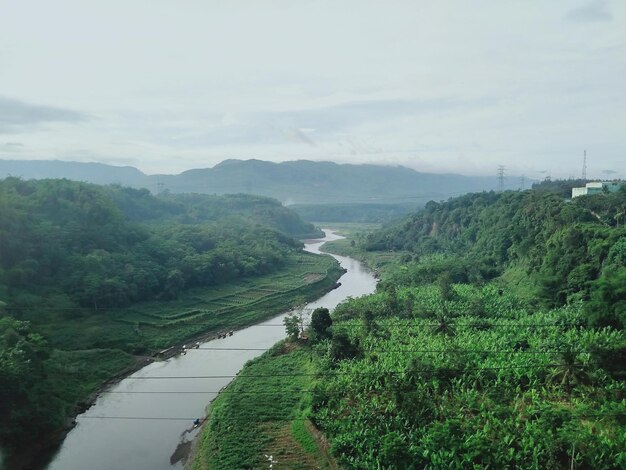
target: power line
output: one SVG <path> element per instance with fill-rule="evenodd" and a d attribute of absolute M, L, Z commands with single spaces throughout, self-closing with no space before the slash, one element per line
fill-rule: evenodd
<path fill-rule="evenodd" d="M 158 420 L 181 421 L 194 421 L 197 417 L 190 418 L 176 417 L 153 417 L 131 416 L 80 416 L 80 419 L 100 419 L 123 420 Z M 275 417 L 262 415 L 258 417 L 260 422 L 269 420 L 276 421 L 284 421 L 288 422 L 301 421 L 311 421 L 318 422 L 327 421 L 331 422 L 342 421 L 350 421 L 354 417 L 328 418 L 315 417 L 307 418 L 287 418 L 283 416 L 277 416 Z M 617 412 L 613 413 L 609 412 L 597 413 L 572 413 L 569 417 L 576 418 L 597 417 L 610 416 L 615 417 L 626 416 L 626 412 Z M 216 418 L 217 422 L 238 422 L 250 424 L 250 417 L 235 418 L 231 417 Z M 545 411 L 562 411 L 560 410 L 542 410 L 541 413 L 545 413 Z"/>
<path fill-rule="evenodd" d="M 392 375 L 399 375 L 408 374 L 414 372 L 430 372 L 434 369 L 444 370 L 448 372 L 456 372 L 506 370 L 524 369 L 549 368 L 564 366 L 570 367 L 570 364 L 558 363 L 550 364 L 536 364 L 532 365 L 528 364 L 517 366 L 472 367 L 460 368 L 437 367 L 420 369 L 414 369 L 399 371 L 356 372 L 328 372 L 306 373 L 285 373 L 263 374 L 243 374 L 221 375 L 172 376 L 129 376 L 124 380 L 173 380 L 196 379 L 217 379 L 240 378 L 267 378 L 290 377 L 322 377 L 345 376 L 369 376 Z M 593 361 L 587 361 L 583 364 L 574 364 L 573 367 L 579 367 L 595 362 Z"/>
<path fill-rule="evenodd" d="M 194 421 L 197 417 L 190 418 L 170 417 L 148 417 L 126 416 L 80 416 L 81 419 L 109 419 L 132 420 L 162 420 L 185 421 Z"/>
<path fill-rule="evenodd" d="M 424 353 L 422 354 L 437 353 L 464 354 L 556 354 L 573 353 L 577 354 L 586 353 L 611 352 L 615 349 L 600 349 L 592 351 L 586 350 L 559 350 L 547 351 L 511 350 L 431 350 L 409 349 L 393 349 L 389 350 L 379 349 L 364 349 L 360 352 L 369 353 Z M 198 348 L 192 347 L 188 350 L 224 351 L 267 351 L 267 348 L 224 348 L 200 347 Z"/>
<path fill-rule="evenodd" d="M 563 323 L 496 323 L 492 324 L 482 319 L 477 318 L 476 322 L 470 323 L 457 323 L 453 321 L 449 322 L 450 326 L 463 327 L 509 327 L 532 328 L 565 327 L 578 327 L 583 326 L 579 322 Z M 418 320 L 411 322 L 381 322 L 373 320 L 376 326 L 401 326 L 408 327 L 412 326 L 429 327 L 439 326 L 441 323 L 422 323 Z M 333 324 L 344 327 L 368 325 L 370 323 L 360 322 L 352 322 L 348 320 L 346 323 L 339 323 Z M 257 324 L 250 326 L 259 327 L 278 327 L 285 328 L 285 324 Z M 180 322 L 189 325 L 202 325 L 202 322 Z M 138 322 L 142 325 L 159 327 L 159 326 Z M 311 323 L 304 323 L 303 326 L 311 326 Z M 164 324 L 163 327 L 171 325 Z"/>

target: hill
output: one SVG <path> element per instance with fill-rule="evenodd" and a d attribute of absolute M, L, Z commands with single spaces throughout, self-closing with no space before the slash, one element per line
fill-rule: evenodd
<path fill-rule="evenodd" d="M 118 184 L 135 187 L 143 187 L 148 184 L 148 176 L 132 166 L 115 166 L 98 163 L 88 163 L 53 160 L 0 160 L 0 178 L 11 177 L 19 177 L 23 179 L 45 179 L 49 178 L 58 179 L 64 178 L 76 181 L 90 182 L 96 184 Z"/>
<path fill-rule="evenodd" d="M 49 445 L 51 432 L 61 430 L 79 402 L 86 400 L 102 383 L 136 364 L 145 364 L 146 355 L 205 333 L 247 325 L 320 295 L 331 288 L 342 273 L 332 258 L 302 252 L 302 243 L 290 235 L 319 235 L 316 229 L 277 201 L 258 196 L 152 195 L 146 190 L 98 185 L 61 179 L 29 180 L 7 178 L 0 181 L 0 450 L 9 452 L 10 457 L 35 455 L 31 440 Z"/>
<path fill-rule="evenodd" d="M 605 283 L 615 283 L 621 276 L 625 276 L 624 255 L 626 232 L 624 225 L 624 208 L 626 204 L 626 189 L 617 193 L 577 198 L 573 200 L 565 200 L 553 191 L 538 191 L 470 194 L 441 203 L 429 202 L 424 209 L 392 227 L 369 235 L 362 245 L 367 250 L 406 250 L 419 257 L 437 254 L 445 255 L 434 271 L 431 263 L 430 273 L 424 273 L 419 263 L 409 264 L 403 272 L 404 282 L 413 283 L 428 280 L 434 281 L 439 274 L 446 273 L 456 282 L 488 281 L 498 276 L 519 294 L 550 307 L 592 298 L 595 290 Z M 597 321 L 625 325 L 624 311 L 615 317 Z"/>
<path fill-rule="evenodd" d="M 211 168 L 189 170 L 177 175 L 146 175 L 131 167 L 116 167 L 98 164 L 52 161 L 22 161 L 0 160 L 0 177 L 12 175 L 26 179 L 47 177 L 56 178 L 61 177 L 100 184 L 115 183 L 161 192 L 182 193 L 224 194 L 235 193 L 254 194 L 272 197 L 286 204 L 345 203 L 411 203 L 415 206 L 422 205 L 430 200 L 444 200 L 452 196 L 469 192 L 495 189 L 497 182 L 494 176 L 466 176 L 454 174 L 439 174 L 423 173 L 401 166 L 339 164 L 330 162 L 315 162 L 303 160 L 275 163 L 253 159 L 249 160 L 226 160 Z M 511 179 L 508 188 L 515 189 L 517 184 Z"/>

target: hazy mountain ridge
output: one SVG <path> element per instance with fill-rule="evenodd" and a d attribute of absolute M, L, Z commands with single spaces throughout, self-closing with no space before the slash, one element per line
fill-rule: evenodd
<path fill-rule="evenodd" d="M 89 163 L 54 160 L 0 160 L 0 178 L 11 176 L 19 177 L 26 179 L 64 178 L 98 184 L 109 184 L 114 183 L 136 187 L 142 187 L 146 184 L 149 177 L 135 167 L 129 166 L 116 166 L 98 163 Z"/>
<path fill-rule="evenodd" d="M 33 160 L 29 161 L 0 160 L 0 177 L 19 176 L 25 179 L 56 178 L 65 178 L 102 184 L 115 183 L 140 188 L 147 188 L 154 192 L 166 190 L 174 193 L 191 192 L 210 194 L 245 193 L 269 196 L 288 204 L 371 202 L 389 203 L 406 202 L 424 203 L 430 200 L 440 200 L 463 193 L 496 189 L 497 181 L 496 176 L 467 176 L 455 174 L 422 173 L 406 167 L 365 164 L 342 164 L 301 160 L 278 163 L 252 159 L 248 160 L 228 159 L 211 168 L 188 170 L 177 175 L 147 175 L 131 166 L 119 167 L 96 163 Z M 516 189 L 517 179 L 512 178 L 505 182 L 505 188 Z"/>

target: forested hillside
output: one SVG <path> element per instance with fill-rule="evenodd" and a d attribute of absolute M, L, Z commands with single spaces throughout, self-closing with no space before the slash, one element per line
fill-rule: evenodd
<path fill-rule="evenodd" d="M 440 274 L 448 275 L 453 282 L 482 282 L 501 276 L 508 287 L 536 303 L 548 306 L 556 306 L 577 300 L 591 301 L 590 306 L 594 320 L 599 325 L 624 326 L 624 312 L 607 312 L 593 307 L 599 296 L 608 295 L 608 291 L 626 283 L 626 231 L 625 222 L 626 189 L 617 193 L 566 200 L 551 192 L 537 191 L 471 194 L 441 203 L 430 202 L 424 209 L 394 227 L 370 235 L 364 243 L 365 250 L 408 250 L 419 257 L 434 254 L 441 255 L 426 267 L 420 262 L 409 263 L 394 274 L 398 281 L 408 285 L 435 281 Z"/>
<path fill-rule="evenodd" d="M 313 226 L 303 224 L 298 216 L 269 199 L 250 196 L 222 196 L 184 195 L 156 198 L 144 190 L 97 186 L 63 180 L 24 181 L 8 178 L 0 183 L 1 218 L 0 235 L 1 299 L 16 309 L 52 302 L 97 308 L 123 306 L 135 301 L 174 298 L 184 289 L 227 282 L 236 278 L 269 272 L 281 266 L 289 252 L 302 244 L 275 230 L 282 230 L 287 234 L 315 233 Z M 137 222 L 155 222 L 149 225 Z"/>
<path fill-rule="evenodd" d="M 432 203 L 397 225 L 365 236 L 352 249 L 366 259 L 385 260 L 377 293 L 342 303 L 324 324 L 312 319 L 307 342 L 296 338 L 250 365 L 231 386 L 262 390 L 291 407 L 271 415 L 257 410 L 255 398 L 238 397 L 236 409 L 227 394 L 219 399 L 204 436 L 195 468 L 215 468 L 217 458 L 239 463 L 261 461 L 262 451 L 281 448 L 274 429 L 292 428 L 291 437 L 317 456 L 324 443 L 309 444 L 321 430 L 339 468 L 624 468 L 626 464 L 626 340 L 623 329 L 626 318 L 626 229 L 624 225 L 625 192 L 565 200 L 552 191 L 535 191 L 471 194 L 442 203 Z M 255 422 L 257 433 L 248 449 L 233 452 L 241 432 L 221 425 L 224 410 L 245 410 L 247 422 Z M 277 389 L 254 377 L 280 363 L 285 370 L 303 363 L 316 371 L 284 378 Z"/>
<path fill-rule="evenodd" d="M 244 221 L 250 224 L 265 226 L 296 238 L 312 238 L 324 236 L 322 232 L 311 224 L 304 222 L 295 211 L 285 207 L 278 201 L 268 197 L 245 194 L 226 194 L 221 196 L 193 193 L 174 194 L 166 191 L 155 198 L 147 189 L 137 189 L 115 186 L 104 187 L 108 195 L 120 210 L 130 219 L 137 222 L 161 223 L 199 224 L 209 222 L 228 221 Z"/>
<path fill-rule="evenodd" d="M 64 180 L 25 181 L 15 178 L 0 180 L 0 446 L 23 449 L 25 435 L 31 440 L 62 426 L 74 410 L 76 402 L 87 398 L 100 384 L 136 362 L 132 354 L 146 354 L 206 331 L 241 326 L 330 288 L 340 273 L 332 259 L 302 253 L 302 243 L 290 235 L 317 235 L 321 233 L 274 200 L 251 196 L 166 195 L 157 198 L 145 190 L 101 186 Z"/>

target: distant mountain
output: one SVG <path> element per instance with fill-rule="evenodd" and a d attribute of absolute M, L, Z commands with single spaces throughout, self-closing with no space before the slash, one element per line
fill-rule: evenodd
<path fill-rule="evenodd" d="M 192 192 L 210 194 L 245 193 L 273 197 L 287 204 L 338 203 L 395 203 L 408 202 L 422 204 L 430 200 L 444 200 L 452 196 L 472 192 L 495 189 L 497 184 L 496 176 L 466 176 L 455 174 L 441 174 L 423 173 L 401 166 L 339 164 L 330 162 L 317 162 L 302 160 L 277 163 L 253 160 L 226 160 L 211 168 L 189 170 L 177 175 L 146 175 L 132 167 L 118 167 L 101 164 L 53 161 L 18 161 L 0 160 L 0 177 L 11 175 L 28 179 L 51 178 L 65 178 L 102 184 L 115 183 L 135 187 L 144 187 L 154 191 L 166 190 L 173 193 Z M 505 189 L 517 189 L 517 181 L 509 181 Z"/>
<path fill-rule="evenodd" d="M 134 187 L 145 187 L 148 183 L 148 177 L 138 169 L 130 166 L 115 166 L 98 163 L 88 163 L 53 160 L 0 160 L 0 178 L 11 176 L 19 177 L 26 180 L 31 179 L 62 178 L 99 184 L 117 184 Z"/>

